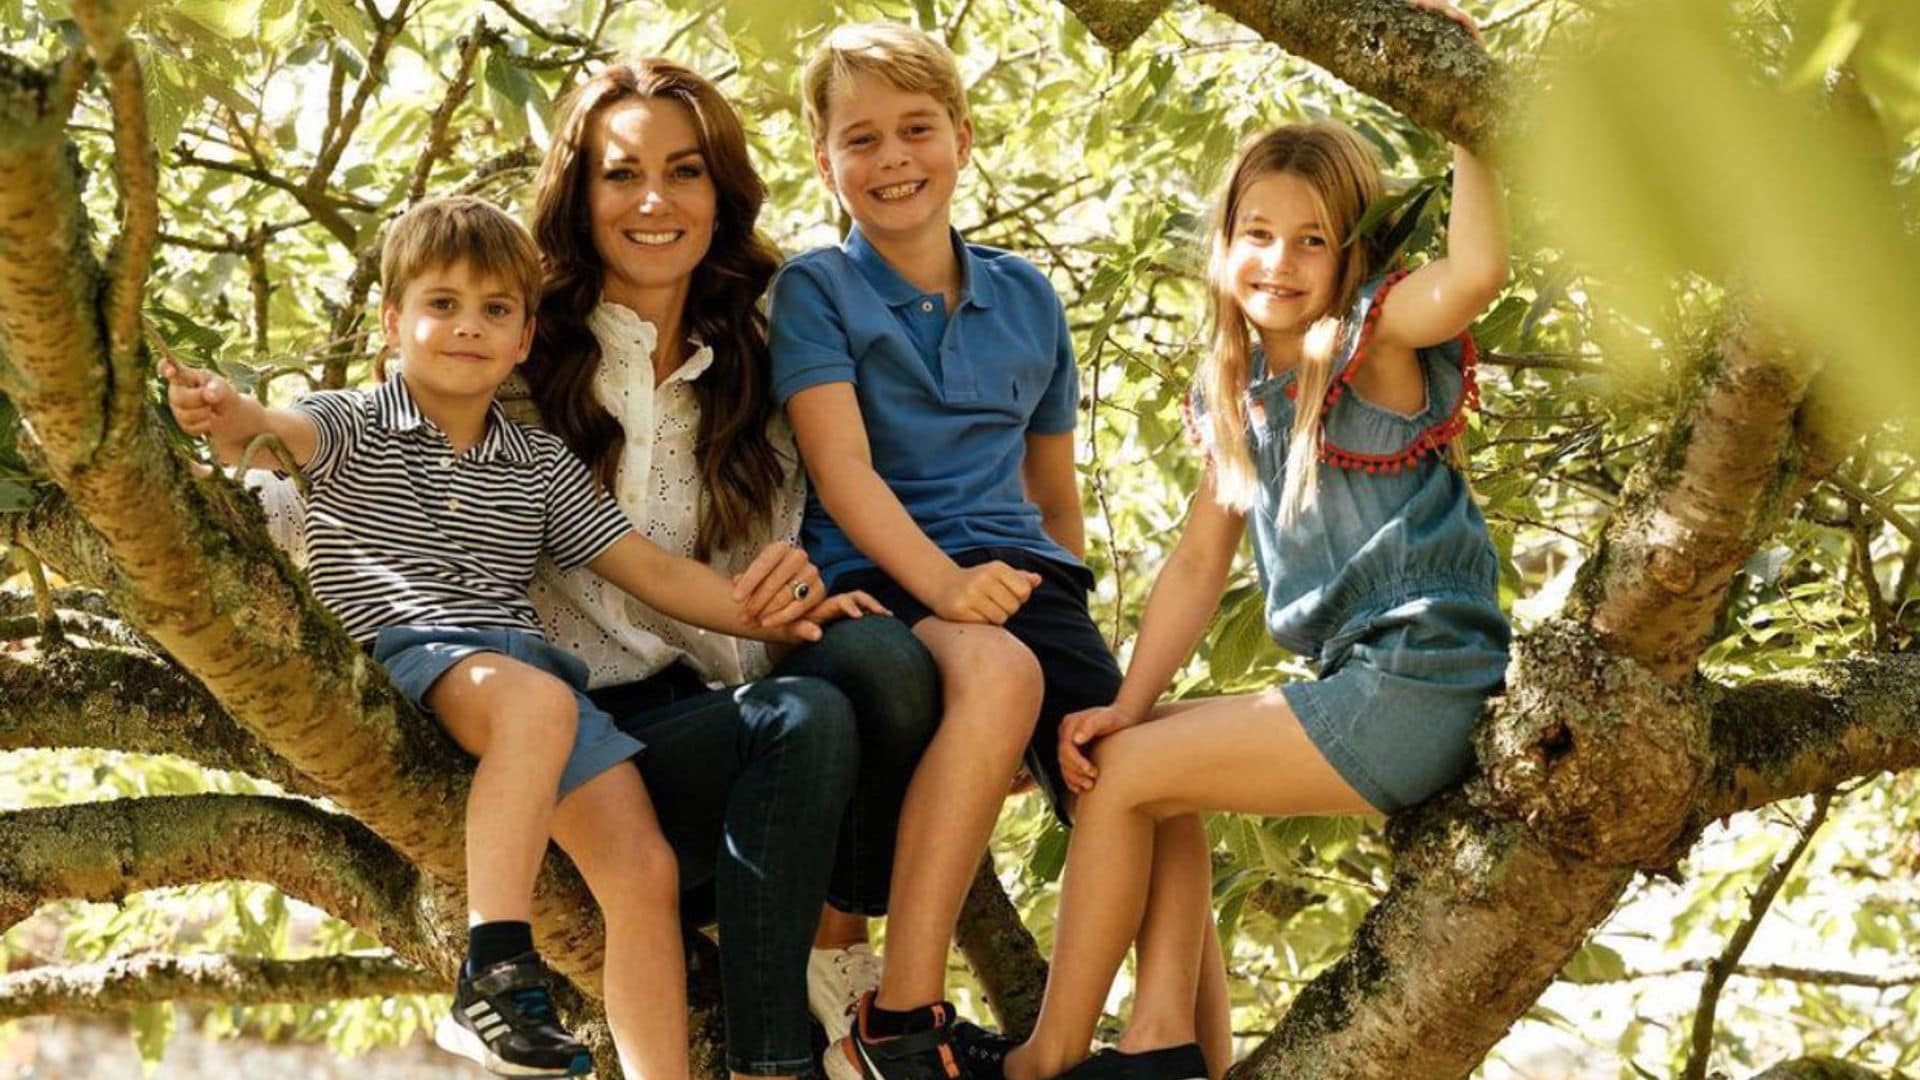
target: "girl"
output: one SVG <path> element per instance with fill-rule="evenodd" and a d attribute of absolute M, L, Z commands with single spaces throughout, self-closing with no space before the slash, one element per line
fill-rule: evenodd
<path fill-rule="evenodd" d="M 1036 1032 L 1004 1062 L 1008 1080 L 1074 1075 L 1192 1076 L 1192 1009 L 1166 1008 L 1144 1019 L 1145 1002 L 1192 1002 L 1196 973 L 1158 966 L 1153 977 L 1186 980 L 1172 987 L 1138 986 L 1138 1006 L 1119 1048 L 1083 1061 L 1112 979 L 1145 914 L 1156 824 L 1197 810 L 1268 814 L 1393 813 L 1461 780 L 1472 763 L 1468 732 L 1506 669 L 1508 628 L 1497 602 L 1497 558 L 1451 448 L 1474 396 L 1474 345 L 1463 331 L 1503 288 L 1508 256 L 1498 178 L 1467 150 L 1457 150 L 1447 256 L 1410 273 L 1385 273 L 1365 240 L 1342 244 L 1382 188 L 1379 165 L 1366 143 L 1338 123 L 1282 126 L 1243 150 L 1224 192 L 1210 243 L 1212 342 L 1191 394 L 1192 426 L 1210 464 L 1181 538 L 1154 586 L 1123 687 L 1114 704 L 1070 715 L 1059 732 L 1062 766 L 1081 800 L 1066 869 L 1051 977 Z M 1153 707 L 1208 626 L 1249 518 L 1274 640 L 1314 660 L 1321 677 L 1258 694 Z M 1155 902 L 1191 904 L 1192 956 L 1198 956 L 1208 882 L 1198 878 L 1175 890 L 1154 882 Z"/>

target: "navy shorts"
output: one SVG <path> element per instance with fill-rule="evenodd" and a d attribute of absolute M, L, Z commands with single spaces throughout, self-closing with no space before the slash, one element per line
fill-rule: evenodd
<path fill-rule="evenodd" d="M 611 718 L 585 695 L 589 672 L 586 663 L 529 632 L 507 629 L 480 630 L 426 626 L 400 626 L 380 629 L 371 648 L 372 658 L 383 666 L 394 685 L 415 704 L 426 710 L 424 698 L 438 679 L 461 660 L 479 653 L 495 653 L 539 669 L 561 680 L 572 690 L 577 710 L 577 726 L 573 746 L 560 780 L 557 797 L 562 798 L 606 770 L 641 753 L 644 744 L 619 729 Z"/>
<path fill-rule="evenodd" d="M 1114 703 L 1123 677 L 1110 648 L 1091 618 L 1087 599 L 1094 577 L 1085 567 L 1052 560 L 1022 549 L 993 547 L 966 550 L 951 556 L 964 568 L 997 560 L 1040 576 L 1041 584 L 1003 627 L 1032 652 L 1041 667 L 1044 689 L 1039 719 L 1025 756 L 1028 770 L 1046 794 L 1060 821 L 1071 824 L 1066 808 L 1068 793 L 1058 761 L 1058 731 L 1062 719 L 1075 711 Z M 831 592 L 865 590 L 911 627 L 934 612 L 878 567 L 842 573 L 833 583 Z"/>

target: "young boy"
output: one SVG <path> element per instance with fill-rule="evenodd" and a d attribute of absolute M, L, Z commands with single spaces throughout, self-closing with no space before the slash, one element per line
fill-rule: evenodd
<path fill-rule="evenodd" d="M 859 998 L 851 1031 L 827 1057 L 834 1080 L 954 1080 L 962 1056 L 990 1076 L 1007 1045 L 954 1022 L 943 996 L 947 949 L 967 889 L 1021 756 L 1064 820 L 1069 808 L 1056 743 L 1061 718 L 1114 700 L 1121 673 L 1088 612 L 1082 512 L 1073 461 L 1078 379 L 1063 307 L 1043 274 L 1016 255 L 963 242 L 948 221 L 957 174 L 970 158 L 973 133 L 955 60 L 937 41 L 908 27 L 869 24 L 834 30 L 805 67 L 803 96 L 819 173 L 855 223 L 845 244 L 798 256 L 775 279 L 770 306 L 775 391 L 790 415 L 814 489 L 803 528 L 808 553 L 834 587 L 865 589 L 915 628 L 940 665 L 946 700 L 941 726 L 912 780 L 900 822 L 886 957 L 877 991 Z M 1197 818 L 1163 826 L 1157 874 L 1205 889 L 1208 850 Z M 1156 928 L 1150 914 L 1140 940 L 1142 963 L 1179 963 L 1200 971 L 1199 927 Z M 1206 980 L 1221 1020 L 1205 1029 L 1224 1028 L 1224 974 Z M 1149 946 L 1154 940 L 1194 943 L 1177 951 Z"/>
<path fill-rule="evenodd" d="M 586 697 L 587 666 L 543 640 L 525 589 L 542 554 L 563 567 L 585 565 L 658 611 L 730 634 L 790 642 L 819 638 L 819 622 L 857 607 L 836 596 L 784 628 L 764 629 L 744 618 L 728 581 L 704 564 L 668 555 L 635 533 L 615 503 L 556 436 L 507 421 L 492 395 L 529 352 L 541 279 L 538 251 L 521 225 L 482 199 L 457 197 L 424 202 L 393 224 L 382 252 L 382 325 L 403 369 L 375 390 L 314 393 L 289 409 L 269 409 L 217 379 L 170 370 L 170 406 L 187 431 L 208 436 L 229 461 L 259 434 L 275 434 L 311 482 L 306 521 L 309 579 L 316 596 L 372 654 L 403 694 L 432 713 L 460 745 L 480 759 L 465 809 L 470 937 L 447 1037 L 494 1072 L 517 1076 L 575 1076 L 591 1070 L 590 1055 L 557 1021 L 530 929 L 532 886 L 550 834 L 572 855 L 607 918 L 609 948 L 621 954 L 606 965 L 606 1006 L 620 1057 L 627 1072 L 667 1080 L 688 1075 L 683 959 L 675 865 L 636 769 L 617 767 L 644 749 Z"/>

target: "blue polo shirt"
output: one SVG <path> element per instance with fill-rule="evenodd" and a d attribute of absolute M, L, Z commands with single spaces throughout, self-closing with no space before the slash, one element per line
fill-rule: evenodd
<path fill-rule="evenodd" d="M 1014 254 L 952 238 L 963 271 L 960 301 L 950 313 L 940 293 L 923 293 L 896 272 L 855 228 L 842 245 L 817 249 L 790 260 L 772 284 L 769 306 L 774 391 L 781 404 L 804 389 L 833 382 L 853 382 L 876 469 L 925 534 L 948 555 L 982 547 L 1013 547 L 1076 566 L 1080 562 L 1046 535 L 1038 508 L 1026 498 L 1021 471 L 1027 435 L 1069 433 L 1075 426 L 1078 390 L 1071 338 L 1060 300 L 1039 270 Z M 803 524 L 803 543 L 825 580 L 872 565 L 810 494 Z"/>

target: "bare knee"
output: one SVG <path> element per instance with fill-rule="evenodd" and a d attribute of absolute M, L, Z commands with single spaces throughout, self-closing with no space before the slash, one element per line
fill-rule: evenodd
<path fill-rule="evenodd" d="M 939 666 L 949 714 L 958 709 L 1026 719 L 1028 731 L 1020 736 L 1023 743 L 1041 709 L 1044 685 L 1040 662 L 1033 658 L 1033 651 L 999 626 L 945 623 L 926 642 Z"/>
<path fill-rule="evenodd" d="M 578 728 L 578 705 L 572 689 L 564 682 L 543 672 L 529 670 L 517 678 L 504 680 L 497 693 L 491 694 L 486 707 L 491 731 L 490 751 L 511 747 L 515 753 L 550 751 L 569 752 Z"/>
<path fill-rule="evenodd" d="M 1144 740 L 1129 737 L 1130 733 L 1124 731 L 1099 740 L 1093 745 L 1090 756 L 1096 770 L 1097 779 L 1092 790 L 1082 796 L 1077 814 L 1081 816 L 1110 812 L 1138 812 L 1161 822 L 1192 811 L 1160 789 L 1160 770 L 1155 769 L 1150 749 Z"/>

